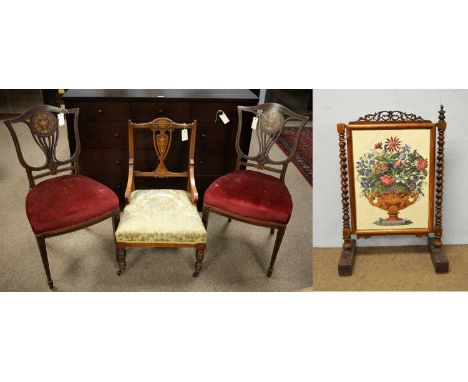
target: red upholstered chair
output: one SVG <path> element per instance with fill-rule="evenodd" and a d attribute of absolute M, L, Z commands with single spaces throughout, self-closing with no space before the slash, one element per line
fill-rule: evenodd
<path fill-rule="evenodd" d="M 290 194 L 284 182 L 287 166 L 294 156 L 297 148 L 301 133 L 308 120 L 307 116 L 298 115 L 280 104 L 268 103 L 251 107 L 238 106 L 238 128 L 236 142 L 236 149 L 238 156 L 236 170 L 215 180 L 205 192 L 203 210 L 203 222 L 207 227 L 209 214 L 213 212 L 228 217 L 229 222 L 233 219 L 258 226 L 269 227 L 272 235 L 276 229 L 277 234 L 270 264 L 267 273 L 267 277 L 271 277 L 274 265 L 286 228 L 291 216 L 293 204 Z M 294 144 L 286 159 L 279 161 L 271 159 L 269 154 L 272 147 L 280 135 L 284 128 L 291 128 L 296 130 Z M 247 154 L 242 152 L 239 145 L 242 128 L 256 128 L 251 137 L 258 140 L 258 153 Z M 280 178 L 257 171 L 246 170 L 248 166 L 278 174 Z M 243 119 L 245 113 L 247 117 Z M 254 121 L 250 124 L 253 117 Z"/>
<path fill-rule="evenodd" d="M 26 198 L 26 213 L 38 244 L 49 287 L 53 289 L 53 281 L 51 277 L 45 240 L 46 238 L 66 233 L 84 228 L 111 217 L 113 218 L 114 232 L 118 224 L 119 216 L 119 203 L 118 198 L 113 191 L 92 179 L 79 175 L 78 158 L 80 151 L 80 145 L 78 127 L 78 117 L 79 109 L 60 109 L 56 107 L 45 105 L 40 105 L 32 108 L 15 118 L 4 121 L 12 136 L 20 163 L 26 169 L 30 189 Z M 45 156 L 45 163 L 39 166 L 31 166 L 24 158 L 14 125 L 24 123 L 16 128 L 23 128 L 28 127 L 36 144 L 40 147 Z M 56 150 L 59 137 L 59 116 L 62 112 L 63 120 L 73 124 L 76 143 L 76 151 L 69 159 L 63 160 L 57 159 Z M 70 172 L 71 174 L 53 177 L 36 184 L 36 179 L 51 175 L 55 175 L 62 172 Z"/>

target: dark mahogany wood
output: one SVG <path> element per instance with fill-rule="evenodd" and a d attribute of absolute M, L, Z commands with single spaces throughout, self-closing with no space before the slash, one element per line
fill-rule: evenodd
<path fill-rule="evenodd" d="M 116 161 L 121 162 L 128 154 L 128 137 L 126 126 L 129 119 L 137 123 L 150 121 L 156 118 L 165 117 L 175 121 L 188 123 L 194 120 L 198 121 L 197 150 L 194 157 L 199 197 L 198 207 L 201 208 L 205 189 L 218 177 L 235 169 L 237 155 L 235 149 L 236 132 L 238 124 L 237 105 L 249 106 L 258 104 L 258 97 L 248 90 L 236 89 L 201 89 L 117 90 L 72 90 L 67 91 L 63 98 L 66 106 L 80 108 L 79 122 L 82 150 L 79 160 L 81 173 L 95 179 L 108 186 L 118 194 L 122 204 L 124 203 L 124 190 L 122 186 L 126 181 L 125 166 L 116 165 Z M 135 136 L 135 149 L 144 167 L 154 168 L 154 155 L 148 154 L 152 149 L 151 140 L 144 136 Z M 174 141 L 167 159 L 168 164 L 173 168 L 180 166 L 180 158 L 185 158 L 187 154 L 181 147 L 180 142 Z M 149 179 L 139 181 L 139 188 L 180 188 L 180 184 L 174 185 L 174 180 L 165 180 L 157 184 Z M 251 136 L 251 129 L 243 129 L 239 145 L 243 151 L 248 152 Z M 231 121 L 225 125 L 216 115 L 219 110 L 223 110 Z M 72 153 L 76 146 L 73 135 L 69 133 L 70 149 Z M 251 123 L 247 117 L 245 124 Z M 140 150 L 147 153 L 140 154 Z"/>
<path fill-rule="evenodd" d="M 252 106 L 238 106 L 238 128 L 236 138 L 236 149 L 237 155 L 236 170 L 243 170 L 249 167 L 269 171 L 278 175 L 280 179 L 283 183 L 288 165 L 293 158 L 297 149 L 301 133 L 309 118 L 295 113 L 280 104 L 272 103 Z M 287 225 L 268 221 L 248 218 L 241 216 L 204 204 L 203 207 L 203 220 L 206 228 L 208 221 L 208 217 L 211 212 L 227 217 L 230 223 L 233 219 L 253 225 L 270 228 L 270 234 L 277 230 L 275 242 L 270 264 L 267 270 L 267 277 L 271 277 L 273 272 L 274 265 L 284 236 Z M 271 149 L 283 130 L 294 125 L 296 129 L 295 138 L 292 149 L 287 155 L 286 159 L 278 161 L 270 158 L 269 154 Z M 258 153 L 252 154 L 242 148 L 242 135 L 244 130 L 251 130 L 251 124 L 253 117 L 257 117 L 259 121 L 256 129 L 253 135 L 257 140 L 259 149 Z"/>
<path fill-rule="evenodd" d="M 36 180 L 52 175 L 56 175 L 63 172 L 67 172 L 78 175 L 79 171 L 78 161 L 81 149 L 79 136 L 78 121 L 79 109 L 62 109 L 54 106 L 46 105 L 40 105 L 32 108 L 18 116 L 9 120 L 4 121 L 11 134 L 20 163 L 25 168 L 28 178 L 30 190 L 36 185 Z M 121 212 L 117 209 L 94 219 L 72 227 L 36 235 L 36 239 L 46 275 L 49 288 L 53 290 L 53 281 L 51 277 L 45 240 L 47 238 L 79 230 L 85 228 L 112 217 L 113 221 L 114 233 L 118 224 L 118 220 Z M 24 159 L 23 155 L 14 125 L 19 123 L 24 123 L 29 128 L 34 140 L 44 153 L 45 157 L 45 163 L 41 166 L 32 166 Z M 55 153 L 59 138 L 59 128 L 57 120 L 57 114 L 63 113 L 68 125 L 69 131 L 76 144 L 70 158 L 65 160 L 60 160 L 56 158 Z"/>

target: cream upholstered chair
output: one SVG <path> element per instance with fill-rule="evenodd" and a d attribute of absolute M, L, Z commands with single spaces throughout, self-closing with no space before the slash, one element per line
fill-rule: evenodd
<path fill-rule="evenodd" d="M 176 123 L 167 118 L 158 118 L 148 123 L 133 123 L 129 121 L 128 127 L 129 135 L 129 176 L 125 196 L 127 204 L 121 216 L 119 225 L 116 231 L 117 255 L 119 266 L 119 276 L 124 272 L 126 265 L 126 247 L 194 247 L 196 251 L 196 257 L 194 277 L 198 276 L 202 268 L 202 262 L 206 245 L 206 231 L 196 207 L 198 196 L 195 183 L 194 168 L 194 157 L 197 122 L 189 124 Z M 134 129 L 148 129 L 152 131 L 153 144 L 158 160 L 157 168 L 152 171 L 135 171 L 134 166 Z M 167 169 L 165 161 L 173 139 L 180 139 L 182 135 L 190 135 L 188 142 L 189 150 L 186 172 L 172 172 Z M 163 189 L 155 189 L 135 190 L 135 181 L 137 177 L 164 178 L 187 177 L 187 190 Z"/>

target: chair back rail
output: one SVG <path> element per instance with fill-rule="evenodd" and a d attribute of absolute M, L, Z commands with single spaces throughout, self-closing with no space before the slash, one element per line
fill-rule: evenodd
<path fill-rule="evenodd" d="M 288 164 L 293 158 L 296 152 L 302 131 L 310 117 L 300 115 L 277 103 L 267 103 L 254 106 L 238 106 L 238 127 L 236 139 L 237 162 L 236 169 L 238 170 L 242 167 L 252 167 L 280 174 L 280 178 L 283 183 Z M 252 128 L 244 123 L 244 113 L 249 113 L 257 118 L 257 125 L 252 136 L 257 139 L 259 150 L 256 155 L 249 155 L 243 152 L 240 147 L 240 139 L 243 128 Z M 271 159 L 269 155 L 271 149 L 285 128 L 297 128 L 294 138 L 293 146 L 289 154 L 286 159 L 279 161 Z"/>
<path fill-rule="evenodd" d="M 21 165 L 25 168 L 28 178 L 30 190 L 36 185 L 35 180 L 44 177 L 62 172 L 69 171 L 75 174 L 79 174 L 78 158 L 81 150 L 79 137 L 78 122 L 79 109 L 62 109 L 48 105 L 39 105 L 33 107 L 16 117 L 4 121 L 13 139 L 17 155 Z M 34 141 L 44 153 L 45 159 L 45 164 L 38 166 L 33 166 L 27 163 L 23 155 L 18 137 L 13 124 L 23 123 L 27 125 L 32 135 Z M 56 150 L 59 139 L 59 134 L 58 115 L 64 113 L 64 120 L 69 116 L 73 116 L 73 122 L 76 145 L 75 153 L 69 158 L 65 160 L 59 160 L 56 155 Z"/>
<path fill-rule="evenodd" d="M 178 177 L 187 177 L 187 190 L 191 195 L 191 199 L 192 203 L 196 203 L 198 199 L 198 195 L 195 183 L 194 168 L 195 164 L 194 160 L 197 120 L 189 124 L 185 123 L 177 123 L 167 118 L 157 118 L 152 121 L 145 123 L 135 123 L 130 120 L 128 122 L 129 144 L 129 174 L 125 196 L 127 203 L 129 203 L 131 194 L 135 189 L 135 177 L 171 178 Z M 152 136 L 153 144 L 157 160 L 156 168 L 152 171 L 139 171 L 134 168 L 135 158 L 134 129 L 148 129 L 152 131 Z M 168 169 L 165 162 L 170 149 L 174 132 L 183 130 L 186 129 L 189 136 L 189 152 L 187 164 L 187 171 L 179 172 L 173 172 Z"/>

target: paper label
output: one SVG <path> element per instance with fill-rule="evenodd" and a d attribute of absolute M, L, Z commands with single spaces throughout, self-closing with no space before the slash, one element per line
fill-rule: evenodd
<path fill-rule="evenodd" d="M 182 141 L 187 141 L 188 139 L 188 131 L 187 129 L 183 129 L 182 132 Z"/>
<path fill-rule="evenodd" d="M 252 130 L 256 130 L 257 128 L 258 121 L 258 117 L 253 117 L 252 124 L 251 126 Z"/>
<path fill-rule="evenodd" d="M 224 124 L 227 124 L 229 122 L 229 118 L 227 116 L 223 111 L 220 115 L 220 117 Z"/>
<path fill-rule="evenodd" d="M 63 113 L 59 113 L 58 116 L 58 125 L 60 126 L 64 126 L 65 124 L 64 115 Z"/>

